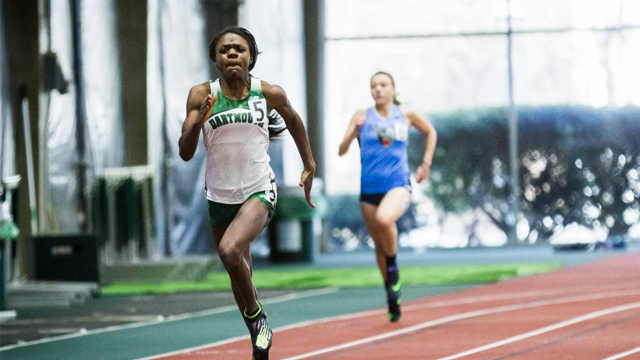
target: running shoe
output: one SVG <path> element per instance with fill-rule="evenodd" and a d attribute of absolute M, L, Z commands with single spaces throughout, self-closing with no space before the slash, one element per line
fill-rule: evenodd
<path fill-rule="evenodd" d="M 258 302 L 259 309 L 258 313 L 252 317 L 245 316 L 249 321 L 249 330 L 250 332 L 253 350 L 253 360 L 268 360 L 269 356 L 269 350 L 272 344 L 272 340 L 273 334 L 267 322 L 267 315 Z"/>
<path fill-rule="evenodd" d="M 401 305 L 401 292 L 402 286 L 401 281 L 398 280 L 395 284 L 391 284 L 387 283 L 385 287 L 387 292 L 388 310 L 388 314 L 390 322 L 396 322 L 400 320 L 401 314 L 400 303 Z"/>

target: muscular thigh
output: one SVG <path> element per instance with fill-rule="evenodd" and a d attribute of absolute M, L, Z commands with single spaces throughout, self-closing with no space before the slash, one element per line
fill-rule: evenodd
<path fill-rule="evenodd" d="M 247 246 L 258 237 L 265 226 L 268 222 L 269 216 L 269 210 L 264 203 L 257 199 L 248 199 L 242 206 L 227 228 L 220 240 L 222 242 L 236 244 L 242 246 Z"/>
<path fill-rule="evenodd" d="M 375 231 L 377 228 L 376 219 L 375 219 L 378 206 L 373 205 L 365 202 L 361 202 L 361 210 L 365 224 L 369 232 Z"/>
<path fill-rule="evenodd" d="M 215 227 L 212 226 L 211 228 L 214 241 L 216 248 L 217 249 L 223 237 L 225 232 L 226 232 L 227 226 Z"/>
<path fill-rule="evenodd" d="M 410 192 L 404 187 L 397 187 L 387 193 L 382 200 L 377 210 L 377 215 L 380 216 L 390 218 L 394 221 L 398 220 L 404 213 L 407 209 L 410 203 Z"/>

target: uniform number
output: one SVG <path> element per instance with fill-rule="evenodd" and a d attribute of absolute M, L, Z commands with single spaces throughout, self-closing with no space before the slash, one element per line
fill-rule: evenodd
<path fill-rule="evenodd" d="M 276 192 L 273 190 L 268 190 L 267 189 L 266 194 L 268 197 L 269 201 L 273 204 L 275 204 L 276 198 Z"/>
<path fill-rule="evenodd" d="M 266 101 L 263 99 L 256 99 L 258 100 L 253 100 L 249 102 L 250 109 L 252 112 L 254 120 L 258 125 L 262 126 L 266 117 Z"/>

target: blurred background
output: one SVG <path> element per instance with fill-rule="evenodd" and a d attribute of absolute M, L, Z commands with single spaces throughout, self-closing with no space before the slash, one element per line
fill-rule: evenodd
<path fill-rule="evenodd" d="M 320 206 L 315 212 L 305 208 L 297 185 L 302 167 L 295 145 L 288 135 L 271 145 L 270 155 L 280 191 L 278 215 L 251 249 L 255 257 L 277 262 L 294 261 L 313 262 L 326 255 L 370 252 L 373 244 L 362 222 L 359 205 L 359 150 L 354 144 L 346 157 L 339 158 L 336 151 L 353 112 L 373 105 L 369 89 L 370 75 L 381 69 L 394 75 L 399 100 L 430 118 L 439 135 L 430 181 L 413 185 L 411 208 L 399 222 L 401 252 L 423 253 L 438 248 L 553 246 L 557 249 L 621 249 L 640 238 L 640 3 L 635 0 L 337 0 L 315 1 L 289 0 L 1 0 L 0 5 L 0 116 L 2 120 L 0 180 L 4 277 L 14 279 L 106 281 L 124 278 L 134 264 L 197 264 L 206 268 L 213 250 L 203 190 L 205 155 L 202 145 L 189 163 L 179 159 L 177 146 L 190 87 L 218 76 L 206 53 L 209 41 L 225 26 L 244 26 L 254 34 L 261 52 L 252 75 L 282 86 L 305 122 L 318 168 L 314 194 Z M 419 133 L 411 132 L 409 150 L 412 170 L 420 163 L 425 141 Z"/>

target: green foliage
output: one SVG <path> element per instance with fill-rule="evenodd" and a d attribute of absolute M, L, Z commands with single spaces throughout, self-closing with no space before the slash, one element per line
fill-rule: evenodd
<path fill-rule="evenodd" d="M 541 106 L 518 108 L 518 124 L 521 196 L 520 201 L 523 214 L 537 234 L 550 235 L 555 227 L 575 222 L 592 227 L 606 226 L 612 234 L 624 234 L 637 218 L 640 193 L 640 109 L 635 107 L 597 109 L 583 106 Z M 428 194 L 444 212 L 460 212 L 472 209 L 481 210 L 501 229 L 507 233 L 514 221 L 508 205 L 509 188 L 507 108 L 490 108 L 431 115 L 431 119 L 438 132 L 438 142 Z M 425 142 L 420 134 L 413 132 L 410 137 L 410 161 L 415 165 L 420 161 Z"/>
<path fill-rule="evenodd" d="M 507 112 L 502 108 L 489 108 L 470 111 L 459 111 L 449 114 L 437 114 L 430 117 L 438 132 L 438 144 L 432 169 L 429 196 L 436 201 L 443 212 L 460 212 L 470 209 L 480 209 L 486 213 L 500 229 L 507 232 L 509 227 L 507 223 L 509 212 L 507 199 L 509 194 L 508 162 L 508 142 L 506 122 Z M 414 163 L 421 154 L 415 154 L 424 148 L 424 139 L 420 134 L 413 132 L 410 139 L 410 161 Z"/>

